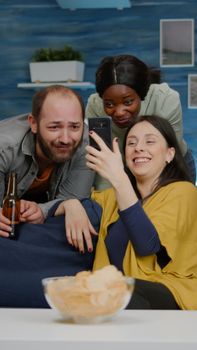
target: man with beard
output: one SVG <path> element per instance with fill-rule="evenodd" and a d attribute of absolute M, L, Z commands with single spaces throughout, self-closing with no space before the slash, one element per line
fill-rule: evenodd
<path fill-rule="evenodd" d="M 37 224 L 44 222 L 50 208 L 59 200 L 66 200 L 67 206 L 67 220 L 68 230 L 72 230 L 76 225 L 76 221 L 83 217 L 83 210 L 79 200 L 89 196 L 94 178 L 94 173 L 86 167 L 85 154 L 85 147 L 88 142 L 88 134 L 86 125 L 84 123 L 84 105 L 79 95 L 73 91 L 60 85 L 52 85 L 36 93 L 33 98 L 32 107 L 32 113 L 7 119 L 0 122 L 0 200 L 1 206 L 5 195 L 9 173 L 14 171 L 17 175 L 17 185 L 18 195 L 20 199 L 20 221 Z M 8 237 L 11 229 L 9 220 L 3 214 L 0 208 L 0 236 Z M 76 229 L 83 231 L 85 229 L 92 233 L 96 233 L 90 223 L 82 220 L 81 227 Z M 87 248 L 91 251 L 92 247 L 91 242 Z M 76 209 L 78 218 L 76 220 Z"/>

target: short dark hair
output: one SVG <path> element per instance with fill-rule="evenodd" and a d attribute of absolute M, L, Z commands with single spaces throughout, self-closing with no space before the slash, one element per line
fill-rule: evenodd
<path fill-rule="evenodd" d="M 136 57 L 131 55 L 120 55 L 118 56 L 113 56 L 105 57 L 101 62 L 97 69 L 96 74 L 96 90 L 101 98 L 104 93 L 106 89 L 112 85 L 120 84 L 128 86 L 134 90 L 142 100 L 144 99 L 147 94 L 149 88 L 152 83 L 161 83 L 161 73 L 159 69 L 149 67 L 142 61 Z"/>
<path fill-rule="evenodd" d="M 144 121 L 146 121 L 155 127 L 163 136 L 167 143 L 168 147 L 173 147 L 175 150 L 175 155 L 173 159 L 170 163 L 166 163 L 166 165 L 159 177 L 158 182 L 154 191 L 155 192 L 160 188 L 170 183 L 177 181 L 188 181 L 192 182 L 190 177 L 188 168 L 180 149 L 174 130 L 168 120 L 155 115 L 145 115 L 143 116 L 138 116 L 132 120 L 132 122 L 127 131 L 125 136 L 124 143 L 124 154 L 125 152 L 126 142 L 129 131 L 133 128 L 133 126 Z M 125 166 L 126 171 L 137 193 L 139 194 L 136 187 L 136 183 L 135 178 L 127 167 Z"/>
<path fill-rule="evenodd" d="M 81 96 L 74 91 L 62 85 L 52 85 L 47 87 L 42 90 L 38 91 L 33 97 L 32 102 L 32 115 L 37 119 L 39 119 L 43 104 L 46 98 L 49 94 L 56 94 L 69 95 L 75 95 L 80 104 L 82 111 L 82 117 L 84 121 L 85 115 L 85 108 L 84 103 Z"/>

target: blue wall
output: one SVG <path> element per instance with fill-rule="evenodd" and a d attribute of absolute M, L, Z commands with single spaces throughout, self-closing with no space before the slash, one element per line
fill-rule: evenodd
<path fill-rule="evenodd" d="M 30 82 L 29 67 L 29 62 L 35 50 L 44 47 L 61 47 L 66 44 L 71 45 L 82 52 L 86 63 L 85 80 L 94 82 L 95 70 L 102 57 L 115 54 L 130 53 L 137 56 L 150 65 L 159 67 L 159 31 L 160 19 L 196 19 L 197 13 L 197 0 L 180 1 L 146 0 L 134 0 L 131 8 L 122 10 L 110 9 L 84 10 L 68 11 L 58 7 L 56 0 L 0 0 L 0 119 L 31 110 L 31 100 L 35 91 L 16 88 L 18 83 Z M 180 92 L 183 109 L 184 132 L 186 140 L 192 148 L 197 160 L 197 109 L 188 109 L 187 102 L 188 88 L 187 84 L 188 74 L 197 74 L 196 57 L 194 67 L 186 67 L 162 68 L 163 79 Z M 86 103 L 88 95 L 95 90 L 80 91 Z M 197 43 L 195 34 L 195 48 Z"/>

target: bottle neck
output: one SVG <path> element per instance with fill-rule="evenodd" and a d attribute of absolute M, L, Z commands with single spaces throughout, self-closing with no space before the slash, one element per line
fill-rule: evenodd
<path fill-rule="evenodd" d="M 16 173 L 12 172 L 9 176 L 8 185 L 7 192 L 7 196 L 8 194 L 11 195 L 16 195 L 17 193 L 17 177 Z"/>

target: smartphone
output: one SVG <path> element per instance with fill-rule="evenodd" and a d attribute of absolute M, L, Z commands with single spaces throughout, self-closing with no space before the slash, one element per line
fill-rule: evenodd
<path fill-rule="evenodd" d="M 111 118 L 109 117 L 96 117 L 94 118 L 89 118 L 88 121 L 89 131 L 91 131 L 91 130 L 97 133 L 103 140 L 110 149 L 112 149 L 112 135 Z M 93 140 L 91 136 L 89 136 L 89 142 L 90 146 L 94 147 L 99 150 L 100 150 L 100 148 L 97 143 Z"/>

